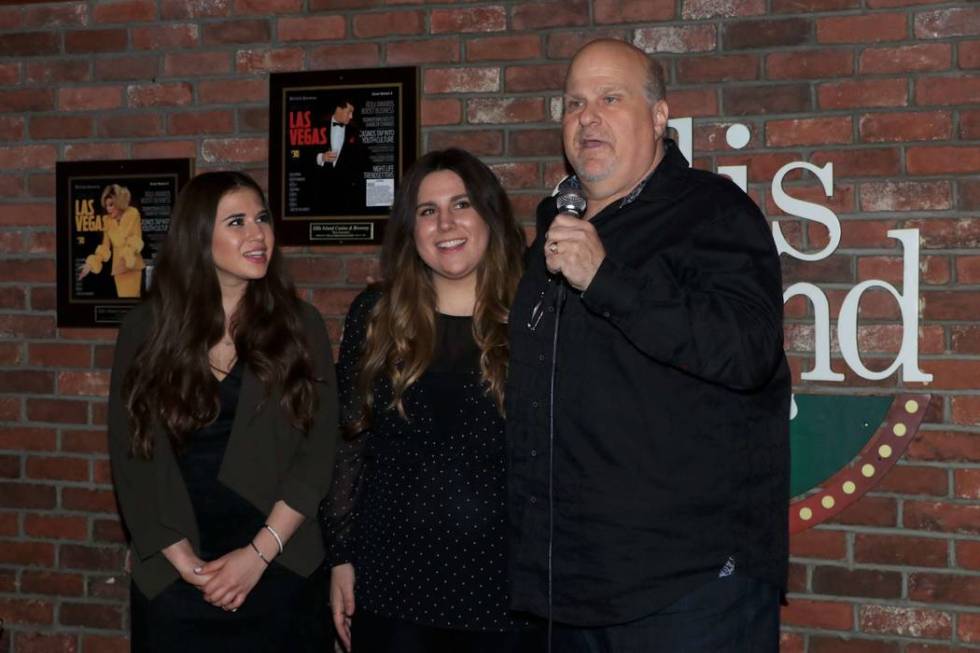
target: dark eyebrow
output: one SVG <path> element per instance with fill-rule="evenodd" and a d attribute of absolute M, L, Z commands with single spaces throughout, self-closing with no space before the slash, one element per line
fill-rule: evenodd
<path fill-rule="evenodd" d="M 244 218 L 246 214 L 242 213 L 235 213 L 227 216 L 222 219 L 223 222 L 226 222 L 230 220 L 235 219 Z"/>

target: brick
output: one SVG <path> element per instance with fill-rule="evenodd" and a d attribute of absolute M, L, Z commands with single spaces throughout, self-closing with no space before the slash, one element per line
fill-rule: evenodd
<path fill-rule="evenodd" d="M 848 76 L 853 75 L 854 63 L 854 54 L 849 50 L 836 50 L 823 49 L 819 51 L 787 52 L 778 52 L 767 55 L 765 61 L 766 72 L 767 78 L 771 80 L 788 79 L 813 79 Z"/>
<path fill-rule="evenodd" d="M 803 84 L 789 84 L 785 85 L 771 85 L 728 87 L 722 89 L 722 101 L 725 114 L 738 116 L 743 115 L 794 113 L 806 112 L 812 110 L 811 92 L 808 86 Z"/>
<path fill-rule="evenodd" d="M 954 495 L 959 498 L 976 500 L 980 499 L 980 470 L 974 469 L 956 469 L 954 472 Z"/>
<path fill-rule="evenodd" d="M 913 537 L 902 535 L 858 533 L 854 537 L 854 561 L 861 563 L 923 567 L 947 567 L 948 546 L 946 540 L 934 538 Z"/>
<path fill-rule="evenodd" d="M 895 527 L 897 523 L 897 502 L 892 498 L 869 496 L 865 495 L 856 503 L 851 505 L 830 521 L 834 523 L 853 525 L 889 527 Z"/>
<path fill-rule="evenodd" d="M 795 558 L 817 558 L 835 560 L 843 560 L 846 556 L 846 537 L 843 531 L 809 529 L 803 532 L 792 535 L 790 539 L 790 554 Z"/>
<path fill-rule="evenodd" d="M 747 20 L 727 23 L 723 26 L 722 38 L 725 48 L 730 50 L 794 46 L 806 44 L 810 39 L 811 22 L 803 18 L 782 19 Z"/>
<path fill-rule="evenodd" d="M 864 114 L 859 120 L 859 128 L 862 140 L 870 142 L 897 142 L 923 140 L 948 140 L 952 133 L 952 116 L 950 112 L 942 111 L 925 112 L 879 113 Z"/>
<path fill-rule="evenodd" d="M 479 7 L 454 9 L 433 9 L 430 14 L 430 33 L 434 34 L 458 32 L 496 32 L 506 30 L 506 9 L 502 6 Z M 424 29 L 424 21 L 419 13 L 419 29 L 417 33 L 422 33 Z M 357 23 L 355 17 L 355 28 Z"/>
<path fill-rule="evenodd" d="M 161 136 L 163 131 L 160 114 L 127 114 L 120 115 L 111 115 L 100 118 L 97 132 L 102 136 L 109 138 L 144 137 Z"/>
<path fill-rule="evenodd" d="M 125 51 L 127 47 L 127 33 L 125 29 L 88 29 L 90 30 L 69 31 L 65 33 L 65 52 L 71 54 L 87 54 Z"/>
<path fill-rule="evenodd" d="M 861 210 L 869 212 L 886 211 L 928 211 L 947 210 L 952 207 L 952 189 L 949 181 L 921 182 L 904 182 L 885 181 L 881 182 L 862 183 L 859 198 Z"/>
<path fill-rule="evenodd" d="M 460 46 L 458 37 L 450 37 L 446 38 L 431 38 L 420 41 L 416 40 L 408 41 L 390 42 L 386 44 L 386 63 L 399 65 L 427 63 L 456 63 L 460 61 Z"/>
<path fill-rule="evenodd" d="M 54 262 L 49 260 L 28 259 L 0 261 L 0 278 L 9 281 L 32 282 L 50 282 L 54 280 Z"/>
<path fill-rule="evenodd" d="M 879 598 L 896 598 L 901 596 L 902 586 L 902 578 L 900 573 L 875 570 L 853 569 L 825 566 L 816 566 L 813 570 L 812 581 L 813 591 L 817 593 L 838 596 L 853 596 Z"/>
<path fill-rule="evenodd" d="M 87 402 L 55 399 L 37 398 L 27 399 L 27 417 L 31 422 L 86 423 L 88 414 Z"/>
<path fill-rule="evenodd" d="M 27 479 L 46 480 L 85 481 L 89 480 L 89 464 L 87 459 L 79 458 L 55 457 L 42 457 L 34 456 L 28 458 L 26 464 Z"/>
<path fill-rule="evenodd" d="M 230 98 L 234 98 L 237 103 L 266 101 L 268 97 L 268 82 L 263 79 L 233 79 L 228 80 L 203 81 L 198 84 L 198 98 L 199 104 L 228 104 Z"/>
<path fill-rule="evenodd" d="M 75 453 L 85 453 L 108 454 L 107 436 L 105 430 L 62 430 L 60 451 Z M 52 433 L 52 444 L 44 449 L 54 449 L 53 431 Z"/>
<path fill-rule="evenodd" d="M 134 143 L 132 149 L 132 154 L 134 158 L 184 158 L 182 157 L 194 158 L 197 154 L 197 147 L 195 141 L 152 141 L 144 143 Z"/>
<path fill-rule="evenodd" d="M 60 567 L 66 569 L 74 569 L 90 571 L 116 571 L 122 569 L 125 553 L 125 548 L 116 546 L 102 546 L 98 547 L 69 544 L 65 544 L 60 547 Z"/>
<path fill-rule="evenodd" d="M 62 625 L 115 630 L 119 630 L 122 626 L 122 610 L 120 606 L 85 603 L 78 603 L 62 601 L 59 611 L 59 620 Z"/>
<path fill-rule="evenodd" d="M 497 156 L 503 154 L 503 137 L 501 131 L 483 129 L 479 130 L 455 131 L 431 131 L 428 135 L 428 146 L 427 151 L 452 147 L 457 147 L 465 149 L 478 156 Z"/>
<path fill-rule="evenodd" d="M 835 184 L 838 180 L 856 177 L 891 177 L 899 175 L 901 165 L 899 151 L 895 148 L 861 148 L 859 149 L 820 151 L 813 153 L 810 158 L 811 163 L 818 166 L 822 166 L 829 162 L 834 162 Z"/>
<path fill-rule="evenodd" d="M 156 3 L 151 0 L 124 0 L 120 1 L 104 3 L 94 7 L 93 16 L 95 24 L 143 22 L 153 21 L 157 18 Z"/>
<path fill-rule="evenodd" d="M 563 64 L 544 64 L 540 65 L 520 66 L 508 66 L 505 71 L 505 89 L 510 92 L 518 92 L 560 90 L 564 89 L 564 79 L 567 67 Z"/>
<path fill-rule="evenodd" d="M 301 11 L 305 3 L 303 0 L 235 0 L 234 11 L 235 15 L 240 15 L 253 13 L 260 14 L 285 13 L 295 13 Z"/>
<path fill-rule="evenodd" d="M 126 57 L 100 58 L 95 62 L 95 76 L 96 80 L 115 81 L 142 80 L 157 78 L 159 62 L 156 56 L 128 56 Z"/>
<path fill-rule="evenodd" d="M 355 37 L 362 38 L 374 38 L 384 36 L 402 34 L 422 34 L 425 30 L 425 18 L 422 11 L 400 11 L 357 15 L 353 17 L 352 30 Z"/>
<path fill-rule="evenodd" d="M 952 504 L 940 502 L 914 501 L 907 501 L 905 505 L 904 522 L 905 527 L 914 529 L 948 533 L 955 533 L 976 535 L 980 533 L 980 505 L 958 504 Z"/>
<path fill-rule="evenodd" d="M 52 515 L 46 514 L 26 514 L 24 518 L 24 533 L 29 536 L 40 538 L 64 540 L 86 540 L 88 535 L 87 517 L 81 516 Z"/>
<path fill-rule="evenodd" d="M 882 74 L 939 71 L 949 69 L 952 61 L 950 44 L 928 43 L 892 47 L 868 48 L 862 51 L 859 61 L 859 72 L 863 74 Z"/>
<path fill-rule="evenodd" d="M 542 50 L 541 37 L 536 35 L 510 35 L 506 36 L 493 36 L 474 38 L 466 41 L 466 61 L 476 62 L 492 60 L 520 60 L 540 58 Z M 548 4 L 549 7 L 561 7 L 562 5 Z M 521 7 L 517 7 L 515 11 Z"/>
<path fill-rule="evenodd" d="M 70 26 L 81 26 L 88 22 L 88 13 L 85 6 L 77 3 L 60 5 L 26 8 L 23 15 L 23 26 L 34 28 L 46 28 Z"/>
<path fill-rule="evenodd" d="M 61 82 L 82 82 L 91 80 L 91 65 L 88 61 L 73 59 L 53 59 L 51 60 L 30 61 L 26 63 L 25 74 L 25 81 L 32 84 L 49 84 Z"/>
<path fill-rule="evenodd" d="M 191 84 L 183 82 L 181 83 L 130 85 L 126 89 L 127 102 L 128 106 L 135 108 L 168 107 L 186 106 L 193 101 L 193 90 Z"/>
<path fill-rule="evenodd" d="M 2 426 L 0 430 L 0 450 L 11 450 L 19 452 L 26 451 L 50 451 L 54 450 L 56 442 L 54 429 L 14 426 Z"/>
<path fill-rule="evenodd" d="M 96 490 L 85 488 L 67 487 L 62 489 L 62 508 L 67 510 L 102 513 L 116 513 L 116 503 L 114 493 L 110 490 Z"/>
<path fill-rule="evenodd" d="M 960 41 L 958 44 L 958 63 L 961 68 L 980 68 L 980 41 Z"/>
<path fill-rule="evenodd" d="M 6 91 L 0 91 L 0 112 L 46 111 L 54 108 L 54 92 L 48 89 L 17 89 Z"/>
<path fill-rule="evenodd" d="M 920 105 L 949 105 L 977 103 L 980 96 L 980 75 L 966 75 L 960 74 L 954 77 L 924 77 L 915 80 L 915 95 L 916 103 Z"/>
<path fill-rule="evenodd" d="M 555 32 L 547 35 L 546 57 L 550 59 L 570 59 L 583 45 L 600 38 L 608 38 L 626 41 L 629 40 L 629 34 L 624 28 L 608 27 L 597 27 L 593 29 Z"/>
<path fill-rule="evenodd" d="M 32 365 L 56 367 L 87 367 L 91 362 L 91 347 L 86 345 L 67 343 L 30 343 L 28 357 Z"/>
<path fill-rule="evenodd" d="M 0 482 L 0 508 L 31 509 L 54 509 L 56 498 L 54 486 L 14 482 Z"/>
<path fill-rule="evenodd" d="M 957 279 L 960 284 L 973 284 L 980 283 L 980 256 L 959 256 L 956 260 Z"/>
<path fill-rule="evenodd" d="M 816 22 L 816 33 L 818 43 L 853 43 L 895 41 L 905 40 L 908 35 L 908 20 L 906 15 L 902 13 L 869 13 L 847 16 L 818 18 Z"/>
<path fill-rule="evenodd" d="M 876 492 L 888 492 L 906 495 L 921 495 L 944 496 L 948 495 L 948 482 L 946 470 L 931 467 L 913 466 L 900 464 L 891 469 L 876 487 Z M 946 374 L 936 366 L 937 361 L 928 361 L 926 364 L 930 372 L 935 372 L 937 377 L 942 377 Z M 963 361 L 949 361 L 958 363 Z"/>
<path fill-rule="evenodd" d="M 980 425 L 980 398 L 974 397 L 954 397 L 951 401 L 951 411 L 953 424 Z"/>
<path fill-rule="evenodd" d="M 470 67 L 466 68 L 439 68 L 429 69 L 424 72 L 423 86 L 425 93 L 446 93 L 491 92 L 500 91 L 500 72 L 499 68 L 481 67 Z"/>
<path fill-rule="evenodd" d="M 695 89 L 673 90 L 669 92 L 669 104 L 672 115 L 698 117 L 719 115 L 717 92 L 712 88 L 707 89 Z"/>
<path fill-rule="evenodd" d="M 271 31 L 269 21 L 261 19 L 241 19 L 237 20 L 226 20 L 218 22 L 204 24 L 202 36 L 202 43 L 209 45 L 268 43 L 271 37 Z"/>
<path fill-rule="evenodd" d="M 24 566 L 34 566 L 49 567 L 54 564 L 54 545 L 32 541 L 4 541 L 0 547 L 0 564 Z"/>
<path fill-rule="evenodd" d="M 770 147 L 787 147 L 803 145 L 818 145 L 835 143 L 846 144 L 852 141 L 853 126 L 851 117 L 830 117 L 822 118 L 779 120 L 766 122 L 766 144 Z"/>
<path fill-rule="evenodd" d="M 42 115 L 32 115 L 29 130 L 31 137 L 38 140 L 49 139 L 65 139 L 86 138 L 92 136 L 93 124 L 93 119 L 87 116 Z"/>
<path fill-rule="evenodd" d="M 342 278 L 343 261 L 337 258 L 313 257 L 290 257 L 287 261 L 287 268 L 296 284 L 323 285 L 339 282 Z"/>
<path fill-rule="evenodd" d="M 974 248 L 980 247 L 980 224 L 976 220 L 964 219 L 959 220 L 939 219 L 925 219 L 906 222 L 907 228 L 915 228 L 919 230 L 921 246 L 925 249 Z"/>
<path fill-rule="evenodd" d="M 908 106 L 908 82 L 904 79 L 870 79 L 868 80 L 852 80 L 837 82 L 832 82 L 819 85 L 817 91 L 819 107 L 823 109 L 837 109 Z"/>
<path fill-rule="evenodd" d="M 980 642 L 980 615 L 965 613 L 960 613 L 958 617 L 957 634 L 960 640 L 967 643 L 973 643 Z"/>
<path fill-rule="evenodd" d="M 541 98 L 483 98 L 471 99 L 467 101 L 467 121 L 472 124 L 490 124 L 539 122 L 545 118 L 544 104 Z"/>
<path fill-rule="evenodd" d="M 48 634 L 37 632 L 17 632 L 15 640 L 15 645 L 17 653 L 77 653 L 77 635 L 73 634 L 67 635 Z"/>
<path fill-rule="evenodd" d="M 555 27 L 585 26 L 589 24 L 589 4 L 583 0 L 570 0 L 563 2 L 548 1 L 544 2 L 524 2 L 514 5 L 511 11 L 511 22 L 513 31 L 530 31 Z"/>
<path fill-rule="evenodd" d="M 964 140 L 975 140 L 980 139 L 980 110 L 969 111 L 960 110 L 960 138 Z"/>
<path fill-rule="evenodd" d="M 524 129 L 507 132 L 507 152 L 511 157 L 555 156 L 561 151 L 562 145 L 561 129 L 554 128 L 550 129 Z"/>
<path fill-rule="evenodd" d="M 864 632 L 907 637 L 920 637 L 938 639 L 948 639 L 952 634 L 952 615 L 947 612 L 891 606 L 869 605 L 859 608 L 859 626 Z"/>
<path fill-rule="evenodd" d="M 974 326 L 952 326 L 952 351 L 956 353 L 971 354 L 976 354 L 980 353 L 980 327 Z"/>
<path fill-rule="evenodd" d="M 980 541 L 959 540 L 955 542 L 956 561 L 959 567 L 972 570 L 980 570 Z"/>
<path fill-rule="evenodd" d="M 210 111 L 195 111 L 171 114 L 169 120 L 168 133 L 178 135 L 212 134 L 229 133 L 234 131 L 234 117 L 230 110 L 212 110 Z"/>
<path fill-rule="evenodd" d="M 58 109 L 64 111 L 88 111 L 114 109 L 122 106 L 122 87 L 116 86 L 93 86 L 87 87 L 60 88 L 58 92 Z"/>
<path fill-rule="evenodd" d="M 859 0 L 773 0 L 772 5 L 772 11 L 775 13 L 807 13 L 829 11 L 838 11 L 857 8 L 861 5 Z"/>
<path fill-rule="evenodd" d="M 265 161 L 268 155 L 268 143 L 266 138 L 230 138 L 226 139 L 207 139 L 203 141 L 201 148 L 202 156 L 205 161 L 210 163 L 217 162 L 223 162 L 244 163 Z"/>
<path fill-rule="evenodd" d="M 132 48 L 136 50 L 151 50 L 156 51 L 168 49 L 182 49 L 198 47 L 200 40 L 199 27 L 195 24 L 162 24 L 149 27 L 135 27 L 131 29 L 131 36 Z"/>
<path fill-rule="evenodd" d="M 975 606 L 980 604 L 980 576 L 969 576 L 949 574 L 929 573 L 914 573 L 909 576 L 908 587 L 908 596 L 910 600 L 934 603 L 946 603 Z"/>
<path fill-rule="evenodd" d="M 913 146 L 906 149 L 906 169 L 909 174 L 918 175 L 968 174 L 975 174 L 980 171 L 980 149 L 975 147 L 921 146 Z"/>
<path fill-rule="evenodd" d="M 0 614 L 4 614 L 5 624 L 35 624 L 44 625 L 51 624 L 53 620 L 54 608 L 52 602 L 36 599 L 25 599 L 0 597 Z"/>
<path fill-rule="evenodd" d="M 86 653 L 127 653 L 131 650 L 129 640 L 121 636 L 93 635 L 85 634 L 83 637 L 84 649 Z"/>
<path fill-rule="evenodd" d="M 593 4 L 594 20 L 598 24 L 671 20 L 675 17 L 675 2 L 671 0 L 594 0 Z"/>
<path fill-rule="evenodd" d="M 462 109 L 460 100 L 454 99 L 423 99 L 421 102 L 421 122 L 422 126 L 430 126 L 460 124 L 462 117 Z"/>
<path fill-rule="evenodd" d="M 225 17 L 231 15 L 232 9 L 232 0 L 160 0 L 160 14 L 162 19 L 181 19 L 211 17 Z"/>
<path fill-rule="evenodd" d="M 922 12 L 915 15 L 914 24 L 914 34 L 918 38 L 936 39 L 980 34 L 980 9 L 963 7 L 959 8 L 948 8 Z"/>
<path fill-rule="evenodd" d="M 116 519 L 93 519 L 92 539 L 96 542 L 106 542 L 120 544 L 125 544 L 126 539 L 124 530 L 120 521 Z"/>
<path fill-rule="evenodd" d="M 222 74 L 232 72 L 232 62 L 228 52 L 179 52 L 167 53 L 164 58 L 163 68 L 165 76 L 193 76 Z"/>
<path fill-rule="evenodd" d="M 803 627 L 808 627 L 832 630 L 851 630 L 854 625 L 853 609 L 851 604 L 841 602 L 813 600 L 792 597 L 788 599 L 788 605 L 781 609 L 781 620 L 784 624 Z"/>
<path fill-rule="evenodd" d="M 810 644 L 809 653 L 899 653 L 898 643 L 855 637 L 850 638 L 819 636 L 814 635 L 809 640 Z"/>
<path fill-rule="evenodd" d="M 49 394 L 54 390 L 53 380 L 53 374 L 49 372 L 23 370 L 19 371 L 5 371 L 0 377 L 0 392 L 32 394 Z M 0 331 L 4 331 L 3 327 L 4 317 L 0 315 Z M 25 320 L 33 316 L 22 316 Z M 49 318 L 39 318 L 45 321 Z"/>
<path fill-rule="evenodd" d="M 683 19 L 696 20 L 717 17 L 732 17 L 762 15 L 768 11 L 764 0 L 683 0 L 682 7 L 682 15 Z"/>
<path fill-rule="evenodd" d="M 490 166 L 499 179 L 503 187 L 508 191 L 517 189 L 540 188 L 541 183 L 538 163 L 498 163 Z"/>
<path fill-rule="evenodd" d="M 757 55 L 743 54 L 717 55 L 683 58 L 677 62 L 677 82 L 682 83 L 712 82 L 759 79 L 759 59 Z"/>
<path fill-rule="evenodd" d="M 24 57 L 59 54 L 60 44 L 60 35 L 55 32 L 26 32 L 24 33 L 5 33 L 0 42 L 0 57 Z"/>
<path fill-rule="evenodd" d="M 268 110 L 265 108 L 256 108 L 244 108 L 237 111 L 238 117 L 239 131 L 243 133 L 248 132 L 259 132 L 268 133 Z"/>
<path fill-rule="evenodd" d="M 316 41 L 340 39 L 346 37 L 346 17 L 339 15 L 319 16 L 283 17 L 278 19 L 276 28 L 278 39 L 282 41 Z"/>
<path fill-rule="evenodd" d="M 308 68 L 362 67 L 375 65 L 380 63 L 380 51 L 377 43 L 353 43 L 351 44 L 335 45 L 318 47 L 310 50 L 308 57 Z"/>
<path fill-rule="evenodd" d="M 716 27 L 709 25 L 692 25 L 694 26 L 652 27 L 637 29 L 632 43 L 648 53 L 672 52 L 679 53 L 714 51 L 717 46 L 717 38 Z"/>
<path fill-rule="evenodd" d="M 292 71 L 302 69 L 305 53 L 301 48 L 281 48 L 274 49 L 239 50 L 236 54 L 236 63 L 235 68 L 237 72 L 248 74 L 260 72 L 269 72 Z"/>
<path fill-rule="evenodd" d="M 57 374 L 58 392 L 64 396 L 90 396 L 103 397 L 108 395 L 109 374 L 104 371 L 88 371 L 84 372 L 62 371 Z"/>

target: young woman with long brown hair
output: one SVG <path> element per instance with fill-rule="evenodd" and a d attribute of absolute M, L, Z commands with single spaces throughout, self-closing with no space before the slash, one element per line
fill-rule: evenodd
<path fill-rule="evenodd" d="M 248 176 L 235 172 L 211 172 L 194 177 L 178 196 L 147 301 L 127 315 L 118 338 L 110 388 L 109 435 L 113 479 L 132 547 L 132 643 L 134 651 L 240 651 L 263 652 L 325 650 L 324 637 L 315 635 L 313 573 L 323 562 L 324 548 L 314 514 L 329 485 L 337 430 L 335 379 L 328 337 L 320 313 L 297 297 L 276 245 L 262 189 Z"/>
<path fill-rule="evenodd" d="M 509 305 L 521 274 L 525 240 L 506 195 L 494 173 L 470 153 L 453 149 L 426 154 L 409 169 L 395 199 L 381 254 L 382 283 L 358 295 L 348 313 L 337 371 L 346 437 L 340 448 L 333 486 L 323 511 L 331 565 L 331 603 L 335 626 L 345 647 L 355 653 L 521 651 L 530 633 L 508 612 L 505 569 L 503 388 L 507 369 L 507 324 Z"/>

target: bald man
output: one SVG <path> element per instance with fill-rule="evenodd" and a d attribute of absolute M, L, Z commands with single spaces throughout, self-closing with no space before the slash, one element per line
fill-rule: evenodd
<path fill-rule="evenodd" d="M 596 40 L 574 56 L 565 79 L 563 127 L 564 152 L 575 173 L 561 187 L 576 190 L 588 201 L 583 220 L 557 213 L 554 197 L 538 206 L 536 239 L 510 315 L 511 359 L 507 393 L 512 602 L 514 609 L 536 615 L 553 625 L 553 650 L 562 652 L 761 653 L 778 650 L 779 602 L 786 583 L 790 380 L 782 344 L 782 289 L 779 261 L 766 219 L 747 195 L 726 178 L 691 168 L 673 141 L 665 138 L 669 113 L 661 68 L 640 50 L 620 41 Z"/>

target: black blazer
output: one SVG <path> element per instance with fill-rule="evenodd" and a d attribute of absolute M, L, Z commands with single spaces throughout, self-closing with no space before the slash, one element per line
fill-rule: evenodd
<path fill-rule="evenodd" d="M 303 327 L 317 376 L 318 407 L 311 430 L 307 435 L 292 426 L 279 407 L 279 393 L 273 392 L 267 397 L 259 379 L 246 367 L 230 439 L 219 474 L 219 480 L 258 508 L 265 515 L 279 499 L 307 517 L 276 561 L 300 575 L 309 576 L 321 563 L 325 554 L 316 516 L 318 505 L 329 488 L 338 430 L 338 416 L 335 375 L 331 347 L 322 317 L 312 305 L 302 303 Z M 110 388 L 108 427 L 110 459 L 114 484 L 122 515 L 130 534 L 133 554 L 133 579 L 144 594 L 151 598 L 180 576 L 160 550 L 186 537 L 197 550 L 199 541 L 194 512 L 171 445 L 161 427 L 153 428 L 154 456 L 150 461 L 129 456 L 129 417 L 120 389 L 132 360 L 147 336 L 153 317 L 149 304 L 143 304 L 129 313 L 122 324 L 116 346 Z"/>

